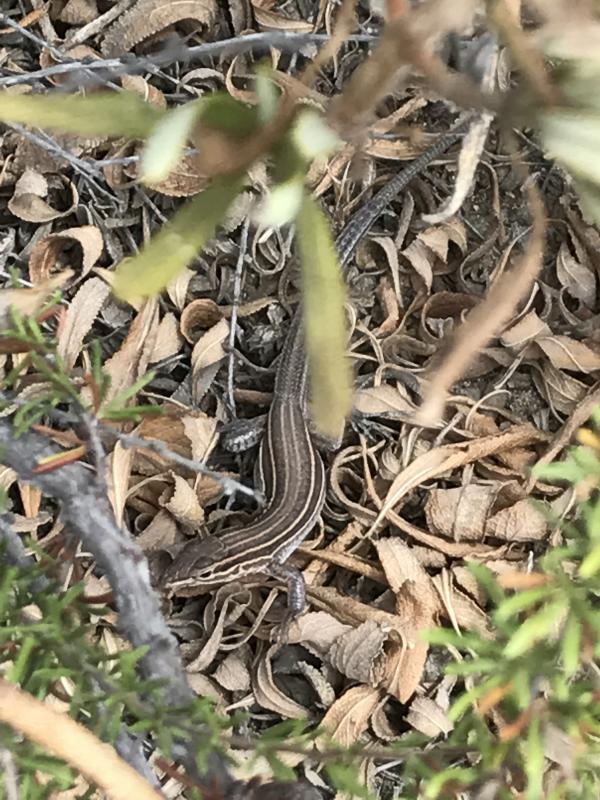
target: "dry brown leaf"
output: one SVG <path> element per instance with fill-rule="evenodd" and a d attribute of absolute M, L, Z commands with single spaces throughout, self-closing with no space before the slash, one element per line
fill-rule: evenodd
<path fill-rule="evenodd" d="M 203 619 L 205 630 L 211 634 L 204 644 L 199 654 L 186 666 L 186 670 L 191 673 L 206 671 L 213 661 L 221 644 L 226 624 L 233 622 L 241 615 L 251 602 L 251 593 L 239 584 L 233 583 L 219 588 L 212 597 L 205 610 Z M 218 614 L 214 613 L 218 608 Z"/>
<path fill-rule="evenodd" d="M 123 514 L 127 497 L 127 493 L 131 471 L 131 466 L 133 458 L 133 450 L 129 448 L 125 448 L 117 441 L 109 458 L 109 472 L 110 478 L 108 496 L 114 512 L 117 524 L 121 525 L 123 521 Z"/>
<path fill-rule="evenodd" d="M 405 622 L 404 633 L 408 646 L 398 647 L 389 656 L 385 681 L 386 689 L 402 702 L 406 702 L 416 690 L 420 682 L 428 653 L 428 645 L 421 637 L 421 632 L 432 627 L 439 604 L 438 598 L 429 576 L 410 549 L 398 537 L 376 541 L 376 548 L 391 589 L 395 596 L 396 612 L 399 618 Z"/>
<path fill-rule="evenodd" d="M 204 510 L 200 505 L 195 491 L 185 479 L 179 475 L 171 473 L 173 485 L 159 500 L 161 506 L 170 512 L 177 521 L 193 528 L 198 527 L 204 520 Z"/>
<path fill-rule="evenodd" d="M 31 519 L 35 518 L 39 513 L 42 495 L 40 490 L 30 484 L 19 481 L 18 486 L 25 517 Z"/>
<path fill-rule="evenodd" d="M 438 589 L 441 605 L 445 611 L 441 614 L 450 621 L 453 625 L 457 625 L 459 629 L 474 630 L 489 639 L 493 635 L 487 615 L 473 599 L 455 587 L 449 592 L 440 573 L 432 578 L 432 583 Z"/>
<path fill-rule="evenodd" d="M 152 364 L 168 358 L 180 351 L 183 341 L 179 331 L 179 324 L 177 319 L 172 312 L 168 312 L 161 320 L 157 330 L 156 341 L 154 348 L 149 359 L 149 363 Z"/>
<path fill-rule="evenodd" d="M 436 533 L 457 541 L 483 541 L 485 527 L 497 494 L 497 488 L 492 486 L 475 484 L 469 484 L 461 487 L 448 489 L 432 489 L 429 494 L 425 508 L 425 512 L 428 528 Z"/>
<path fill-rule="evenodd" d="M 186 267 L 178 273 L 178 274 L 166 287 L 166 291 L 171 301 L 180 312 L 185 307 L 185 303 L 189 285 L 191 280 L 195 274 L 193 271 Z"/>
<path fill-rule="evenodd" d="M 175 519 L 165 509 L 159 509 L 148 525 L 136 536 L 136 542 L 141 549 L 146 553 L 151 553 L 157 551 L 165 551 L 179 543 L 181 536 Z"/>
<path fill-rule="evenodd" d="M 13 195 L 8 202 L 8 207 L 12 214 L 24 221 L 38 223 L 48 222 L 68 215 L 74 210 L 78 203 L 78 194 L 74 184 L 64 179 L 71 195 L 71 203 L 67 209 L 62 211 L 53 208 L 44 198 L 48 196 L 49 188 L 48 182 L 44 176 L 31 169 L 26 169 L 15 185 Z"/>
<path fill-rule="evenodd" d="M 110 376 L 110 384 L 103 403 L 111 402 L 120 392 L 130 388 L 140 377 L 146 373 L 150 357 L 155 345 L 158 322 L 158 300 L 150 299 L 144 303 L 139 313 L 132 322 L 127 335 L 118 351 L 104 363 L 104 374 Z"/>
<path fill-rule="evenodd" d="M 253 690 L 257 703 L 262 707 L 275 712 L 285 718 L 303 718 L 308 714 L 307 709 L 294 701 L 282 692 L 276 685 L 273 679 L 271 664 L 271 659 L 275 652 L 279 649 L 279 645 L 275 644 L 270 647 L 259 660 L 253 679 Z"/>
<path fill-rule="evenodd" d="M 216 420 L 201 412 L 166 404 L 163 407 L 163 414 L 158 417 L 144 419 L 137 431 L 137 435 L 143 438 L 159 440 L 169 449 L 188 458 L 194 457 L 201 461 L 209 451 L 206 443 L 212 440 L 216 424 Z M 152 473 L 163 472 L 170 466 L 168 461 L 155 453 L 145 452 L 142 459 L 148 464 L 152 465 Z M 136 465 L 136 469 L 141 469 L 141 460 Z M 179 473 L 186 475 L 185 470 L 181 469 Z M 186 474 L 189 478 L 192 473 Z"/>
<path fill-rule="evenodd" d="M 569 294 L 585 303 L 589 308 L 593 308 L 596 300 L 596 277 L 590 266 L 582 264 L 579 260 L 571 255 L 567 244 L 563 242 L 560 246 L 556 259 L 556 270 L 558 279 L 562 286 L 568 290 Z"/>
<path fill-rule="evenodd" d="M 382 308 L 384 315 L 384 320 L 378 327 L 374 333 L 378 336 L 385 336 L 391 334 L 398 326 L 400 319 L 400 305 L 398 297 L 390 279 L 385 275 L 380 281 L 377 292 Z"/>
<path fill-rule="evenodd" d="M 349 625 L 345 625 L 332 615 L 322 611 L 308 612 L 295 619 L 290 625 L 288 633 L 288 642 L 293 643 L 308 642 L 322 653 L 327 652 L 336 639 L 352 629 Z"/>
<path fill-rule="evenodd" d="M 542 395 L 546 397 L 551 407 L 562 414 L 571 414 L 580 402 L 588 395 L 589 386 L 571 375 L 555 368 L 550 362 L 546 361 L 543 365 L 541 373 L 534 372 L 534 382 L 539 388 Z M 538 380 L 543 384 L 539 387 Z"/>
<path fill-rule="evenodd" d="M 99 312 L 110 293 L 109 287 L 100 279 L 95 277 L 88 280 L 80 287 L 61 320 L 57 333 L 57 352 L 63 360 L 66 371 L 71 370 L 79 357 L 85 337 L 90 331 Z"/>
<path fill-rule="evenodd" d="M 188 197 L 199 193 L 209 185 L 210 181 L 195 155 L 183 155 L 172 168 L 167 177 L 158 183 L 148 183 L 149 188 L 156 192 L 172 197 Z"/>
<path fill-rule="evenodd" d="M 25 316 L 34 316 L 40 311 L 49 295 L 58 288 L 62 287 L 73 275 L 72 271 L 66 270 L 60 274 L 53 276 L 34 288 L 20 289 L 0 289 L 0 329 L 11 327 L 11 309 Z M 0 344 L 0 352 L 14 352 L 9 350 L 4 350 Z"/>
<path fill-rule="evenodd" d="M 434 448 L 418 457 L 397 476 L 388 490 L 385 501 L 367 535 L 371 535 L 388 512 L 392 510 L 402 497 L 422 483 L 446 472 L 504 451 L 539 440 L 541 435 L 536 429 L 528 425 L 514 427 L 500 434 L 458 444 L 446 445 Z"/>
<path fill-rule="evenodd" d="M 433 265 L 435 256 L 431 249 L 422 241 L 418 237 L 407 247 L 401 251 L 404 258 L 408 261 L 415 271 L 421 278 L 424 284 L 426 292 L 429 294 L 431 290 L 433 278 Z"/>
<path fill-rule="evenodd" d="M 340 745 L 346 748 L 356 743 L 367 729 L 371 717 L 381 699 L 381 694 L 379 690 L 368 686 L 356 686 L 346 691 L 331 707 L 327 712 L 321 722 L 321 727 Z"/>
<path fill-rule="evenodd" d="M 549 326 L 539 318 L 533 309 L 512 326 L 502 333 L 500 340 L 502 344 L 518 352 L 526 347 L 530 342 L 534 341 L 541 336 L 543 337 L 551 333 Z"/>
<path fill-rule="evenodd" d="M 548 524 L 545 517 L 528 499 L 524 499 L 507 508 L 500 511 L 488 520 L 486 527 L 486 534 L 506 541 L 540 541 L 546 537 L 548 530 Z"/>
<path fill-rule="evenodd" d="M 368 416 L 383 415 L 395 418 L 410 420 L 415 411 L 415 406 L 406 393 L 404 387 L 400 384 L 396 387 L 389 384 L 381 384 L 377 386 L 356 391 L 354 397 L 354 409 L 361 414 Z"/>
<path fill-rule="evenodd" d="M 299 33 L 310 33 L 313 29 L 313 24 L 304 20 L 298 19 L 291 19 L 275 12 L 258 7 L 253 4 L 256 22 L 260 30 L 269 31 L 289 31 Z"/>
<path fill-rule="evenodd" d="M 235 651 L 228 654 L 226 658 L 219 664 L 213 675 L 214 679 L 225 689 L 229 691 L 244 692 L 248 692 L 251 687 L 251 677 L 249 666 L 251 659 L 251 654 L 247 646 L 243 646 Z"/>
<path fill-rule="evenodd" d="M 229 324 L 225 319 L 221 319 L 217 324 L 212 327 L 196 342 L 191 355 L 192 371 L 192 395 L 194 402 L 199 403 L 211 384 L 226 354 L 223 344 L 229 336 Z"/>
<path fill-rule="evenodd" d="M 210 454 L 216 443 L 216 428 L 217 422 L 216 418 L 199 412 L 193 415 L 187 414 L 182 417 L 182 422 L 185 434 L 190 442 L 191 446 L 192 458 L 197 461 L 205 461 Z"/>
<path fill-rule="evenodd" d="M 144 101 L 163 109 L 167 109 L 167 102 L 163 92 L 151 84 L 144 78 L 140 75 L 126 75 L 120 76 L 121 84 L 124 89 L 137 93 Z"/>
<path fill-rule="evenodd" d="M 31 282 L 36 285 L 47 278 L 54 271 L 67 267 L 77 270 L 81 264 L 81 276 L 86 275 L 92 268 L 101 256 L 104 247 L 102 233 L 96 226 L 87 225 L 74 228 L 70 228 L 55 234 L 50 234 L 44 237 L 33 246 L 29 261 L 29 273 Z"/>
<path fill-rule="evenodd" d="M 384 647 L 389 637 L 389 632 L 381 624 L 374 620 L 368 620 L 356 628 L 348 630 L 334 641 L 328 653 L 328 658 L 332 666 L 342 674 L 354 681 L 372 686 L 378 686 L 381 680 L 383 672 L 383 664 L 387 658 Z"/>
<path fill-rule="evenodd" d="M 197 342 L 203 332 L 217 324 L 224 316 L 223 312 L 217 304 L 212 300 L 208 298 L 199 298 L 191 302 L 183 309 L 180 319 L 180 329 L 183 336 L 191 345 Z"/>
<path fill-rule="evenodd" d="M 412 702 L 405 718 L 406 722 L 419 732 L 431 738 L 437 737 L 441 734 L 446 736 L 453 728 L 453 724 L 444 710 L 433 700 L 427 697 L 415 697 Z"/>
<path fill-rule="evenodd" d="M 127 52 L 141 42 L 175 24 L 184 20 L 192 20 L 200 23 L 204 26 L 209 26 L 214 22 L 217 6 L 213 0 L 178 0 L 174 3 L 169 0 L 138 0 L 131 9 L 120 16 L 118 20 L 109 27 L 104 36 L 101 49 L 105 57 L 115 57 Z"/>
<path fill-rule="evenodd" d="M 96 19 L 98 15 L 98 10 L 96 0 L 68 0 L 60 12 L 59 17 L 61 21 L 70 25 L 80 25 L 88 23 Z"/>
<path fill-rule="evenodd" d="M 554 335 L 536 339 L 536 344 L 548 357 L 555 368 L 587 373 L 600 369 L 600 356 L 583 343 L 562 335 Z"/>

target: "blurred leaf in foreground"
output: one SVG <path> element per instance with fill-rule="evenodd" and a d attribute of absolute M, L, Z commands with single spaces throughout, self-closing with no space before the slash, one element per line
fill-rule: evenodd
<path fill-rule="evenodd" d="M 21 95 L 8 91 L 0 92 L 0 120 L 10 123 L 18 123 L 86 135 L 122 136 L 132 138 L 144 138 L 150 133 L 155 124 L 161 120 L 166 112 L 144 101 L 136 93 L 129 92 L 97 94 L 85 97 L 53 93 L 45 96 L 33 95 Z"/>
<path fill-rule="evenodd" d="M 301 263 L 303 290 L 303 302 L 306 343 L 311 381 L 311 401 L 314 421 L 318 430 L 326 436 L 338 437 L 344 421 L 351 408 L 351 372 L 345 352 L 347 339 L 344 308 L 345 289 L 329 225 L 323 213 L 313 199 L 305 196 L 297 220 L 297 231 Z"/>
<path fill-rule="evenodd" d="M 122 299 L 129 300 L 152 296 L 161 291 L 197 254 L 213 235 L 217 226 L 222 220 L 228 208 L 244 186 L 245 176 L 238 175 L 215 181 L 210 187 L 183 206 L 173 217 L 141 251 L 138 255 L 121 263 L 116 272 L 114 286 L 115 294 Z"/>

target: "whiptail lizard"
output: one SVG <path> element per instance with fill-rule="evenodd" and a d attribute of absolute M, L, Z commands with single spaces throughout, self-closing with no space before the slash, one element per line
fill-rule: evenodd
<path fill-rule="evenodd" d="M 302 312 L 298 308 L 293 319 L 279 360 L 272 401 L 260 450 L 259 462 L 262 481 L 267 500 L 265 510 L 251 523 L 243 527 L 234 527 L 217 537 L 211 536 L 188 542 L 179 552 L 165 574 L 165 588 L 172 594 L 195 595 L 224 583 L 257 574 L 266 574 L 287 583 L 289 612 L 294 616 L 303 610 L 305 603 L 305 586 L 301 572 L 285 562 L 309 534 L 320 516 L 325 499 L 326 479 L 323 461 L 314 443 L 309 429 L 307 405 L 308 376 L 303 337 Z M 458 140 L 465 131 L 462 125 L 454 131 L 441 135 L 434 144 L 389 181 L 349 221 L 336 240 L 340 264 L 345 267 L 360 240 L 394 197 L 431 162 Z"/>

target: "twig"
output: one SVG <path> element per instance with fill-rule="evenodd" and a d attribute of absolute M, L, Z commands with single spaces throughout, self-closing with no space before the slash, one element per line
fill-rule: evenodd
<path fill-rule="evenodd" d="M 22 480 L 35 485 L 47 495 L 58 500 L 66 530 L 82 542 L 84 548 L 92 554 L 99 568 L 106 574 L 114 594 L 121 629 L 135 648 L 144 647 L 147 651 L 140 661 L 140 669 L 145 677 L 163 682 L 163 695 L 166 706 L 186 708 L 194 698 L 179 658 L 177 644 L 161 613 L 159 600 L 150 583 L 148 567 L 144 554 L 127 532 L 116 524 L 110 503 L 89 478 L 89 472 L 80 464 L 67 465 L 54 472 L 37 474 L 33 471 L 38 460 L 57 453 L 57 448 L 49 444 L 43 436 L 29 432 L 16 439 L 11 423 L 5 419 L 0 419 L 0 440 L 2 444 L 2 463 L 14 469 Z M 226 789 L 232 785 L 232 779 L 218 754 L 209 754 L 207 776 L 200 777 L 196 763 L 196 746 L 192 740 L 175 744 L 174 754 L 192 775 L 208 785 L 212 782 Z"/>
<path fill-rule="evenodd" d="M 106 197 L 112 202 L 118 199 L 114 193 L 106 189 L 95 180 L 93 172 L 100 172 L 101 167 L 93 163 L 89 163 L 73 155 L 63 148 L 53 139 L 48 135 L 44 133 L 37 134 L 22 126 L 16 123 L 4 123 L 9 127 L 16 131 L 22 136 L 43 149 L 54 158 L 63 159 L 72 166 L 72 168 L 91 184 L 98 193 Z"/>
<path fill-rule="evenodd" d="M 163 442 L 156 440 L 148 440 L 137 436 L 116 431 L 106 425 L 102 425 L 102 429 L 119 440 L 123 447 L 147 449 L 183 467 L 192 471 L 212 478 L 221 485 L 225 494 L 231 494 L 239 492 L 254 499 L 260 505 L 264 503 L 264 499 L 260 493 L 253 489 L 240 483 L 234 479 L 230 478 L 208 468 L 202 463 L 185 457 L 169 449 Z"/>
<path fill-rule="evenodd" d="M 3 554 L 8 563 L 18 566 L 24 569 L 31 569 L 36 566 L 34 559 L 28 553 L 21 537 L 12 528 L 12 514 L 8 513 L 0 514 L 0 541 L 3 546 Z M 155 783 L 156 779 L 144 757 L 140 738 L 131 734 L 123 725 L 117 736 L 115 747 L 120 756 L 151 784 Z M 50 584 L 45 575 L 41 574 L 30 583 L 30 590 L 35 593 L 47 591 Z M 109 691 L 113 688 L 104 685 L 102 674 L 98 673 L 91 676 L 94 683 Z"/>
<path fill-rule="evenodd" d="M 53 45 L 49 42 L 41 38 L 6 15 L 0 13 L 0 22 L 6 23 L 6 25 L 34 43 L 42 49 L 46 49 L 55 59 L 62 62 L 68 57 L 58 48 Z M 87 65 L 82 63 L 81 68 L 95 83 L 97 79 L 93 72 L 89 70 Z M 108 81 L 104 83 L 112 88 L 120 91 L 122 88 Z M 2 85 L 0 80 L 0 86 Z"/>
<path fill-rule="evenodd" d="M 113 748 L 102 742 L 92 733 L 67 715 L 59 712 L 5 680 L 0 680 L 0 720 L 49 752 L 65 760 L 115 800 L 127 800 L 131 797 L 141 800 L 162 800 L 162 795 L 150 785 L 130 766 L 119 757 Z"/>
<path fill-rule="evenodd" d="M 256 33 L 190 47 L 170 48 L 151 57 L 139 57 L 134 60 L 127 56 L 120 58 L 99 59 L 91 62 L 71 60 L 63 53 L 59 54 L 63 63 L 32 72 L 0 78 L 0 87 L 7 87 L 21 84 L 34 83 L 58 75 L 63 75 L 84 70 L 88 72 L 106 71 L 115 77 L 125 74 L 136 74 L 180 61 L 191 62 L 211 57 L 231 57 L 250 50 L 262 51 L 274 48 L 284 51 L 296 50 L 311 44 L 320 44 L 328 41 L 330 37 L 326 34 L 302 34 L 291 32 L 280 31 Z M 376 36 L 359 34 L 348 37 L 347 42 L 356 43 L 370 43 L 376 40 Z M 0 16 L 0 21 L 4 21 L 5 17 Z"/>
<path fill-rule="evenodd" d="M 166 459 L 195 473 L 201 474 L 211 478 L 221 486 L 225 494 L 233 494 L 238 492 L 252 498 L 260 505 L 264 504 L 264 499 L 261 493 L 229 477 L 209 468 L 203 463 L 186 457 L 172 450 L 159 440 L 151 440 L 118 431 L 106 423 L 97 420 L 96 424 L 102 434 L 113 440 L 118 440 L 126 449 L 135 448 L 149 450 Z M 49 418 L 70 426 L 81 423 L 85 409 L 80 409 L 79 413 L 70 413 L 54 408 L 49 408 L 44 411 Z M 12 407 L 18 407 L 24 404 L 27 400 L 0 391 L 0 404 L 5 403 Z"/>

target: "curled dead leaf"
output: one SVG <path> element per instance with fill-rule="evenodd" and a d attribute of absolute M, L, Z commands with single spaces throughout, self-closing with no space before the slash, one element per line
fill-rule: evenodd
<path fill-rule="evenodd" d="M 82 276 L 86 275 L 92 268 L 101 256 L 104 247 L 102 233 L 98 227 L 90 225 L 86 225 L 75 228 L 69 228 L 59 233 L 49 234 L 38 241 L 32 248 L 29 263 L 29 274 L 31 282 L 36 285 L 47 278 L 54 271 L 68 267 L 75 270 L 79 268 L 73 262 L 80 266 Z"/>
<path fill-rule="evenodd" d="M 79 197 L 75 185 L 66 179 L 57 178 L 61 185 L 66 184 L 70 196 L 70 205 L 62 211 L 52 207 L 44 198 L 48 196 L 50 186 L 46 177 L 31 169 L 26 169 L 15 185 L 13 195 L 8 203 L 8 207 L 12 214 L 24 221 L 38 223 L 48 222 L 68 215 L 74 210 L 78 203 Z"/>
<path fill-rule="evenodd" d="M 183 336 L 191 345 L 197 342 L 203 332 L 217 324 L 224 317 L 223 313 L 217 304 L 212 300 L 208 298 L 201 298 L 193 301 L 186 306 L 181 313 L 180 322 L 180 329 Z"/>
<path fill-rule="evenodd" d="M 107 57 L 115 57 L 127 52 L 136 45 L 177 23 L 186 20 L 191 20 L 208 27 L 214 22 L 217 6 L 213 0 L 179 0 L 175 3 L 168 0 L 138 0 L 134 6 L 120 16 L 106 31 L 101 47 L 103 55 Z"/>

